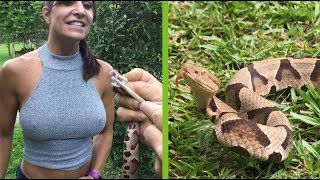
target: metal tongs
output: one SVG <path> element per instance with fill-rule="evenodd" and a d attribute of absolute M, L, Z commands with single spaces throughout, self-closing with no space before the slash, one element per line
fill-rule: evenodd
<path fill-rule="evenodd" d="M 127 81 L 117 70 L 111 70 L 111 72 L 109 73 L 111 77 L 111 85 L 120 93 L 128 95 L 132 97 L 138 101 L 140 103 L 141 103 L 145 100 L 137 94 L 130 88 L 126 85 Z"/>

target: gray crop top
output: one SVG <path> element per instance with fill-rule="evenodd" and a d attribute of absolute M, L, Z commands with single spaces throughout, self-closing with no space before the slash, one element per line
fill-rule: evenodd
<path fill-rule="evenodd" d="M 32 94 L 22 108 L 19 116 L 24 138 L 24 160 L 31 164 L 42 167 L 53 169 L 72 170 L 80 167 L 92 157 L 92 137 L 100 132 L 104 128 L 106 121 L 106 112 L 102 101 L 94 84 L 91 79 L 86 82 L 82 79 L 82 66 L 83 62 L 79 50 L 74 55 L 68 56 L 59 56 L 55 55 L 50 52 L 46 43 L 38 49 L 43 66 L 43 70 L 40 78 Z"/>

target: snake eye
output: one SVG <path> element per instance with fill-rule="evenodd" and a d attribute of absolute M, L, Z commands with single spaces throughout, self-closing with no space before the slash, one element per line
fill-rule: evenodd
<path fill-rule="evenodd" d="M 196 74 L 198 74 L 198 71 L 195 71 Z"/>

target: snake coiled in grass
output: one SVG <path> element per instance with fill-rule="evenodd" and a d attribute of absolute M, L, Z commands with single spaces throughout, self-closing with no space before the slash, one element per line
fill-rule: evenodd
<path fill-rule="evenodd" d="M 177 77 L 176 84 L 182 75 L 186 82 L 191 88 L 196 104 L 215 124 L 214 129 L 217 138 L 219 142 L 229 147 L 240 154 L 253 157 L 263 161 L 280 162 L 286 159 L 292 147 L 292 129 L 291 124 L 283 112 L 275 106 L 273 102 L 264 98 L 264 96 L 287 88 L 301 88 L 307 84 L 315 88 L 320 86 L 320 59 L 310 58 L 297 59 L 291 58 L 276 58 L 253 62 L 248 66 L 239 70 L 235 74 L 225 86 L 225 103 L 215 96 L 221 85 L 220 80 L 215 76 L 205 69 L 196 66 L 191 64 L 184 64 L 184 67 Z"/>

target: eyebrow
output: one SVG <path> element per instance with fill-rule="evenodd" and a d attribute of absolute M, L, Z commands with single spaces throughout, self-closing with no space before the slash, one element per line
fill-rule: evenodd
<path fill-rule="evenodd" d="M 62 2 L 62 1 L 55 1 L 53 3 L 52 6 L 59 5 L 62 4 L 60 2 Z M 82 2 L 90 2 L 91 4 L 93 4 L 93 1 L 82 1 Z M 58 3 L 59 2 L 59 3 Z"/>

